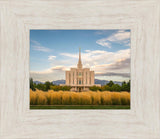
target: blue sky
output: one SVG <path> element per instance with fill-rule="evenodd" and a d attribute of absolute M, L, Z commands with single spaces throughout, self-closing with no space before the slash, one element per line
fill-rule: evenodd
<path fill-rule="evenodd" d="M 50 81 L 62 79 L 65 79 L 65 70 L 69 70 L 72 67 L 76 67 L 78 60 L 78 53 L 79 47 L 81 47 L 82 59 L 83 67 L 88 67 L 95 71 L 95 78 L 100 79 L 113 80 L 117 81 L 128 80 L 130 79 L 130 30 L 30 30 L 30 76 L 35 80 L 41 81 L 45 81 L 49 80 Z"/>

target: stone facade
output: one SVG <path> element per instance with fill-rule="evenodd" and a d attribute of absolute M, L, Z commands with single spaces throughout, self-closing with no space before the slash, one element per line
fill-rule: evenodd
<path fill-rule="evenodd" d="M 92 71 L 88 68 L 83 68 L 81 60 L 81 53 L 79 48 L 79 60 L 77 66 L 77 68 L 71 68 L 70 71 L 66 71 L 66 84 L 64 85 L 69 86 L 71 86 L 71 91 L 76 91 L 80 92 L 83 91 L 87 91 L 90 89 L 88 88 L 95 85 L 98 86 L 102 86 L 98 84 L 94 84 L 94 71 Z"/>

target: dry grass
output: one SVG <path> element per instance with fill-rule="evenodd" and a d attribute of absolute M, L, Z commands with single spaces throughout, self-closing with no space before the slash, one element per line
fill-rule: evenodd
<path fill-rule="evenodd" d="M 81 93 L 66 91 L 57 91 L 49 90 L 48 92 L 44 92 L 39 90 L 34 91 L 30 90 L 30 104 L 33 105 L 130 105 L 130 93 L 126 92 L 111 92 L 107 91 L 101 92 L 95 92 L 91 91 L 85 92 L 79 92 Z"/>

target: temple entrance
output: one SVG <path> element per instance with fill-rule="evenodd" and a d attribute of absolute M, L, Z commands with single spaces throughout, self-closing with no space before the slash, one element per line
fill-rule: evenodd
<path fill-rule="evenodd" d="M 80 87 L 78 87 L 78 92 L 81 92 L 82 90 L 82 88 Z"/>

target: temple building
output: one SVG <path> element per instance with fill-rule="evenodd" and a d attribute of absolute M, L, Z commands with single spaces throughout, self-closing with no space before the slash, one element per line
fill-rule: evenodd
<path fill-rule="evenodd" d="M 99 84 L 94 84 L 94 77 L 95 79 L 94 71 L 92 71 L 88 68 L 83 68 L 82 62 L 81 59 L 81 51 L 79 47 L 79 59 L 78 61 L 77 68 L 71 68 L 70 71 L 66 71 L 66 83 L 62 85 L 61 83 L 61 86 L 67 85 L 65 86 L 71 86 L 71 91 L 75 91 L 79 92 L 84 91 L 88 91 L 90 87 L 95 85 L 96 86 L 102 86 Z"/>

